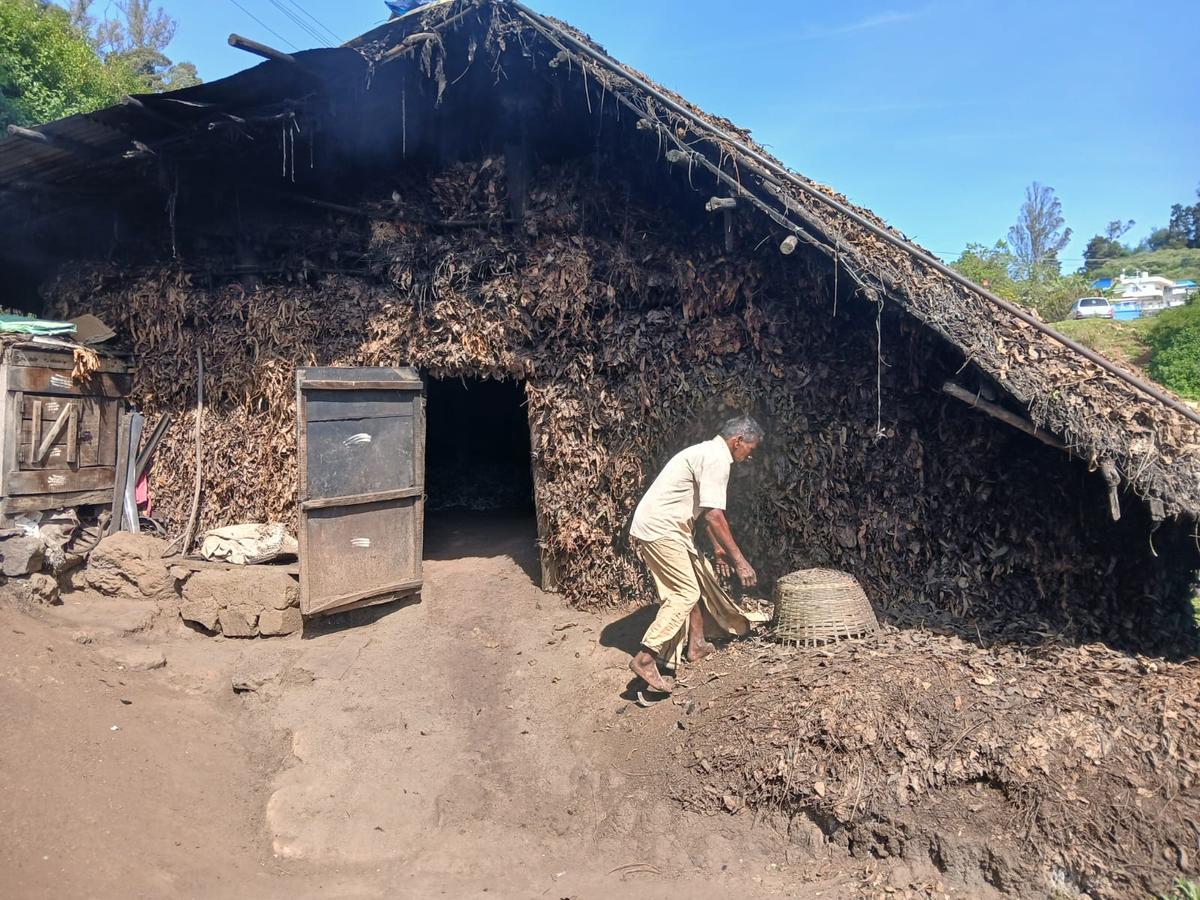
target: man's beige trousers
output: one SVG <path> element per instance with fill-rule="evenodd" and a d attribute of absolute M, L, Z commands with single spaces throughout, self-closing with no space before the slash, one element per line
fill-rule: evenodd
<path fill-rule="evenodd" d="M 709 637 L 724 635 L 743 635 L 749 632 L 752 623 L 767 621 L 766 614 L 748 612 L 740 609 L 722 587 L 708 560 L 678 540 L 660 539 L 651 542 L 634 541 L 635 549 L 651 573 L 660 602 L 660 607 L 655 619 L 643 637 L 642 644 L 657 655 L 669 667 L 677 669 L 687 643 L 690 615 L 697 602 L 701 604 L 705 635 Z"/>

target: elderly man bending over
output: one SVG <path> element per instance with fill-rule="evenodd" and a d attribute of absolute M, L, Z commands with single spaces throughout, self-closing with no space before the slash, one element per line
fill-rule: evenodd
<path fill-rule="evenodd" d="M 752 622 L 766 617 L 741 611 L 722 588 L 710 564 L 696 549 L 693 532 L 698 519 L 702 520 L 724 574 L 731 565 L 744 587 L 754 587 L 758 576 L 737 545 L 724 514 L 731 464 L 745 462 L 759 445 L 765 433 L 752 417 L 741 416 L 726 420 L 717 437 L 682 450 L 669 461 L 642 498 L 635 511 L 630 532 L 636 551 L 650 571 L 661 604 L 656 617 L 642 640 L 642 647 L 630 662 L 630 668 L 654 690 L 669 693 L 674 686 L 660 675 L 654 657 L 662 659 L 667 667 L 678 668 L 686 644 L 689 661 L 697 661 L 715 649 L 705 638 L 705 630 L 744 635 Z"/>

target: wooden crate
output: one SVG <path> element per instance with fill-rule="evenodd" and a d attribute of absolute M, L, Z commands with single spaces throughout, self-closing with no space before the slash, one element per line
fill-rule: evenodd
<path fill-rule="evenodd" d="M 0 360 L 0 515 L 7 518 L 26 512 L 91 504 L 111 504 L 117 455 L 117 438 L 124 397 L 129 393 L 130 377 L 122 361 L 102 357 L 100 370 L 85 384 L 76 384 L 71 377 L 74 362 L 71 350 L 24 344 L 6 347 Z"/>

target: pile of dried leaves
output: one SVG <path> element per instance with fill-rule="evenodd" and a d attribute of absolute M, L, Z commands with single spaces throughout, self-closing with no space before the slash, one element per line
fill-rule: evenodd
<path fill-rule="evenodd" d="M 537 502 L 570 599 L 580 605 L 611 604 L 651 595 L 623 537 L 635 503 L 661 463 L 685 444 L 710 437 L 724 416 L 743 409 L 758 415 L 770 430 L 766 450 L 732 486 L 734 526 L 755 562 L 769 577 L 806 565 L 834 565 L 854 572 L 885 609 L 948 611 L 961 616 L 1000 616 L 1039 608 L 1086 632 L 1170 633 L 1146 617 L 1125 616 L 1123 598 L 1143 597 L 1145 607 L 1172 615 L 1186 589 L 1191 548 L 1181 525 L 1159 531 L 1153 558 L 1136 508 L 1118 526 L 1108 521 L 1103 482 L 1067 457 L 940 394 L 941 383 L 962 370 L 962 356 L 909 319 L 852 295 L 817 259 L 782 256 L 745 220 L 735 238 L 743 253 L 726 254 L 719 218 L 667 217 L 626 180 L 621 159 L 583 162 L 541 167 L 532 178 L 523 227 L 437 227 L 431 221 L 497 221 L 506 213 L 503 160 L 487 158 L 378 185 L 375 220 L 295 213 L 269 218 L 279 275 L 249 288 L 235 278 L 168 265 L 148 272 L 111 266 L 75 267 L 47 291 L 59 314 L 97 313 L 126 337 L 137 355 L 135 395 L 151 416 L 171 409 L 178 421 L 163 441 L 151 481 L 158 514 L 178 528 L 192 496 L 195 349 L 205 356 L 203 528 L 241 521 L 295 521 L 295 366 L 414 364 L 433 377 L 484 376 L 524 381 L 540 483 Z M 317 257 L 362 260 L 362 274 L 313 274 Z M 230 260 L 211 259 L 216 273 Z"/>
<path fill-rule="evenodd" d="M 826 832 L 861 855 L 951 854 L 956 834 L 980 833 L 990 846 L 1015 848 L 1007 867 L 1027 878 L 1041 878 L 1044 892 L 1055 879 L 1097 896 L 1123 896 L 1162 888 L 1200 867 L 1200 666 L 1121 654 L 1101 645 L 1070 647 L 1005 644 L 987 650 L 954 637 L 926 631 L 889 629 L 875 637 L 812 651 L 746 644 L 717 659 L 724 676 L 688 693 L 696 714 L 688 718 L 677 751 L 689 774 L 675 788 L 684 805 L 702 810 L 777 809 L 818 820 Z"/>

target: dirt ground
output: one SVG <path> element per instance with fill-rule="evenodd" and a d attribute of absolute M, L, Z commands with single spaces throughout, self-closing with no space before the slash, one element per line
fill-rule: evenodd
<path fill-rule="evenodd" d="M 888 627 L 871 638 L 820 649 L 785 648 L 758 638 L 736 642 L 686 672 L 678 696 L 643 710 L 631 701 L 627 663 L 654 611 L 583 613 L 538 590 L 533 522 L 522 517 L 434 516 L 428 524 L 423 598 L 318 620 L 300 637 L 242 640 L 203 635 L 180 620 L 177 599 L 122 599 L 75 591 L 59 607 L 0 608 L 0 895 L 6 898 L 315 897 L 695 897 L 1124 897 L 1164 890 L 1194 863 L 1196 668 L 1092 646 L 999 644 L 987 649 L 933 629 Z M 235 573 L 229 596 L 248 594 Z"/>
<path fill-rule="evenodd" d="M 532 522 L 495 519 L 430 523 L 423 602 L 346 614 L 298 637 L 244 642 L 198 635 L 148 604 L 77 595 L 35 614 L 0 608 L 1 704 L 6 716 L 0 747 L 0 883 L 9 897 L 573 897 L 727 897 L 836 897 L 856 893 L 871 873 L 788 839 L 783 828 L 747 813 L 735 816 L 683 812 L 669 797 L 671 734 L 646 734 L 643 712 L 621 696 L 629 681 L 626 664 L 646 617 L 583 615 L 533 586 Z"/>

